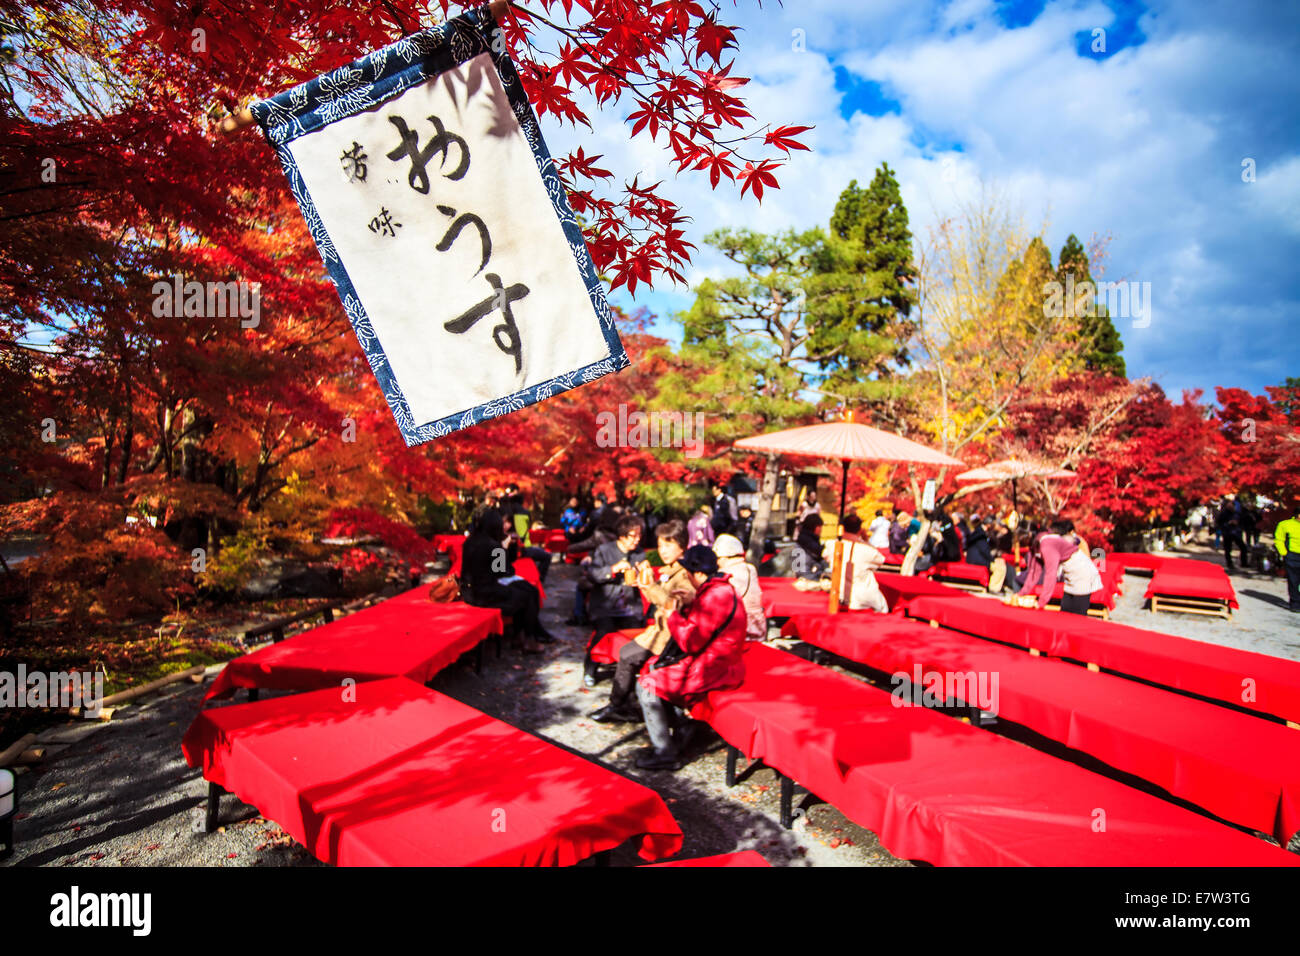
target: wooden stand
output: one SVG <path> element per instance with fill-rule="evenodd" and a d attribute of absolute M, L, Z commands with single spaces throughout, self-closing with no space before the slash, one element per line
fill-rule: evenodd
<path fill-rule="evenodd" d="M 1221 617 L 1226 620 L 1231 620 L 1231 611 L 1227 600 L 1153 595 L 1150 600 L 1151 612 L 1155 614 L 1162 610 L 1198 614 L 1209 616 Z"/>

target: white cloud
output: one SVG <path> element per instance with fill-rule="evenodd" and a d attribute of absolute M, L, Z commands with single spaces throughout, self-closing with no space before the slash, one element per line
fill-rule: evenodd
<path fill-rule="evenodd" d="M 1300 300 L 1292 285 L 1300 209 L 1300 157 L 1296 149 L 1294 39 L 1260 7 L 1235 7 L 1217 15 L 1190 3 L 1165 5 L 1140 23 L 1148 40 L 1099 62 L 1077 55 L 1075 34 L 1112 25 L 1113 14 L 1101 3 L 1052 2 L 1032 24 L 1011 31 L 1000 26 L 989 2 L 918 3 L 901 0 L 848 4 L 815 1 L 723 14 L 743 26 L 734 74 L 754 77 L 742 92 L 758 123 L 816 125 L 805 138 L 816 152 L 794 154 L 760 205 L 724 184 L 714 192 L 702 172 L 673 176 L 667 153 L 645 141 L 630 142 L 618 117 L 590 109 L 596 133 L 547 130 L 556 153 L 581 143 L 588 152 L 604 152 L 606 166 L 629 179 L 639 170 L 664 181 L 663 192 L 694 218 L 687 237 L 698 244 L 712 228 L 744 226 L 767 231 L 824 224 L 849 179 L 868 180 L 882 161 L 895 168 L 917 235 L 986 179 L 1014 194 L 1032 224 L 1050 217 L 1046 240 L 1055 253 L 1071 231 L 1086 243 L 1093 234 L 1113 236 L 1105 276 L 1151 282 L 1155 313 L 1149 329 L 1119 323 L 1131 375 L 1155 374 L 1174 395 L 1184 387 L 1238 384 L 1257 389 L 1293 373 L 1300 350 L 1293 327 Z M 842 117 L 835 66 L 883 86 L 901 105 L 901 115 Z M 703 245 L 688 278 L 718 273 L 725 263 Z M 682 308 L 690 298 L 680 293 L 641 297 L 655 308 Z M 1239 164 L 1248 155 L 1257 160 L 1257 183 L 1242 184 Z M 806 52 L 791 50 L 791 30 L 804 30 Z"/>

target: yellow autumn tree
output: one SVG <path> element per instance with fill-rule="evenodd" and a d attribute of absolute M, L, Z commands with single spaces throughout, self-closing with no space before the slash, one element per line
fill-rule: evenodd
<path fill-rule="evenodd" d="M 918 333 L 924 352 L 921 372 L 916 377 L 919 425 L 945 453 L 958 456 L 970 443 L 991 441 L 1004 426 L 1006 411 L 1017 398 L 1046 390 L 1052 382 L 1082 366 L 1074 309 L 1061 308 L 1050 284 L 1056 279 L 1050 253 L 1041 238 L 1031 236 L 1004 195 L 986 187 L 981 196 L 933 226 L 917 257 L 920 269 Z"/>

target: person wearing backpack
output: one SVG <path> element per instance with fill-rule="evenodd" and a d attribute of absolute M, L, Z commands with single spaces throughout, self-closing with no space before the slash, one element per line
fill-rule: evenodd
<path fill-rule="evenodd" d="M 689 710 L 710 691 L 738 687 L 744 680 L 743 650 L 746 642 L 746 616 L 742 602 L 728 578 L 720 574 L 716 554 L 707 546 L 697 545 L 688 549 L 679 562 L 689 573 L 697 594 L 690 604 L 669 614 L 668 626 L 672 639 L 661 654 L 651 660 L 638 681 L 637 693 L 652 746 L 636 756 L 637 768 L 680 770 L 682 757 L 693 730 L 690 720 L 674 731 L 673 724 L 684 721 L 676 709 Z"/>

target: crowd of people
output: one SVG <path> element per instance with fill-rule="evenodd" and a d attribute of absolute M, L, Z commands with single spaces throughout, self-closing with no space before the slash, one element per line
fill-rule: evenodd
<path fill-rule="evenodd" d="M 863 534 L 863 521 L 855 513 L 844 516 L 840 540 L 849 543 L 843 559 L 854 575 L 850 609 L 886 610 L 873 574 L 886 560 L 886 553 L 911 557 L 903 563 L 902 574 L 915 574 L 940 564 L 959 563 L 989 568 L 989 592 L 1036 593 L 1040 608 L 1051 601 L 1056 582 L 1064 583 L 1063 611 L 1087 614 L 1091 595 L 1102 586 L 1087 543 L 1068 519 L 1058 519 L 1043 527 L 1032 521 L 1016 521 L 1015 516 L 956 512 L 935 508 L 921 519 L 901 509 L 890 517 L 878 509 Z M 832 563 L 833 541 L 822 541 L 823 518 L 814 510 L 800 519 L 791 564 L 797 578 L 823 583 Z"/>
<path fill-rule="evenodd" d="M 560 520 L 569 555 L 577 558 L 579 577 L 569 624 L 590 627 L 584 654 L 583 682 L 594 688 L 609 671 L 594 661 L 593 650 L 611 632 L 633 630 L 639 632 L 619 650 L 608 702 L 591 715 L 596 722 L 644 722 L 652 746 L 637 756 L 637 766 L 647 769 L 677 769 L 692 731 L 684 712 L 709 691 L 738 686 L 744 677 L 742 650 L 746 640 L 762 640 L 768 631 L 758 571 L 745 557 L 753 516 L 720 484 L 711 501 L 686 520 L 639 512 L 631 500 L 613 501 L 599 494 L 585 508 L 577 495 L 569 499 Z M 515 572 L 519 557 L 533 557 L 544 580 L 551 555 L 542 549 L 526 547 L 529 516 L 515 485 L 491 494 L 473 512 L 462 553 L 461 594 L 467 603 L 500 609 L 511 621 L 525 653 L 540 653 L 554 639 L 539 621 L 540 595 L 537 588 Z M 643 546 L 653 534 L 654 549 Z"/>
<path fill-rule="evenodd" d="M 747 560 L 753 515 L 720 485 L 710 499 L 687 518 L 641 513 L 631 500 L 612 501 L 600 494 L 586 504 L 571 496 L 560 520 L 569 555 L 577 560 L 579 574 L 569 624 L 587 628 L 582 682 L 589 688 L 612 676 L 608 701 L 590 715 L 597 723 L 644 722 L 652 746 L 636 756 L 639 768 L 677 770 L 693 729 L 684 713 L 709 691 L 738 686 L 744 678 L 744 642 L 767 637 L 760 571 Z M 914 574 L 947 562 L 988 567 L 990 592 L 1030 595 L 1040 609 L 1052 601 L 1057 583 L 1063 584 L 1062 612 L 1085 614 L 1102 582 L 1088 545 L 1069 519 L 1057 518 L 1044 525 L 1009 514 L 932 510 L 923 516 L 879 510 L 866 522 L 856 513 L 844 515 L 836 539 L 823 540 L 823 516 L 811 501 L 798 516 L 790 564 L 798 588 L 839 590 L 848 609 L 889 613 L 875 574 L 891 555 L 903 574 Z M 531 519 L 517 486 L 509 486 L 476 507 L 462 555 L 461 592 L 467 603 L 498 608 L 510 619 L 526 653 L 540 653 L 554 638 L 540 622 L 540 590 L 514 571 L 518 558 L 532 557 L 544 581 L 552 556 L 547 550 L 526 546 Z M 1231 551 L 1258 534 L 1259 515 L 1239 497 L 1229 496 L 1206 510 L 1231 562 Z M 1278 554 L 1288 568 L 1292 610 L 1300 610 L 1300 520 L 1291 519 Z M 637 631 L 620 649 L 616 665 L 598 665 L 592 652 L 611 632 Z M 769 541 L 764 560 L 776 552 Z"/>

